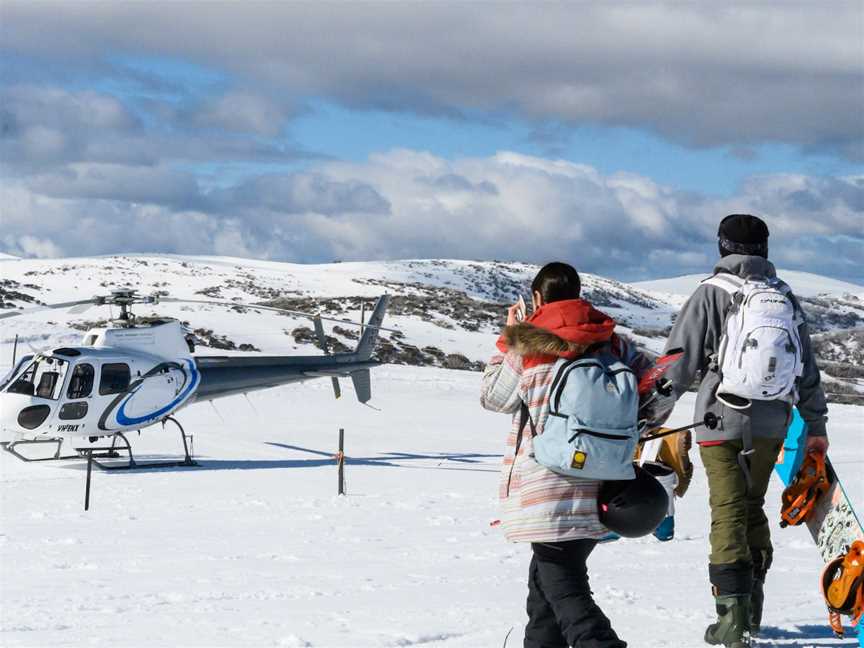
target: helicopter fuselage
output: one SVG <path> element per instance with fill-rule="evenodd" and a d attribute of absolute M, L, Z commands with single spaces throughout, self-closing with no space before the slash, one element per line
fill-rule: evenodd
<path fill-rule="evenodd" d="M 59 348 L 22 359 L 0 389 L 0 428 L 22 437 L 98 437 L 141 428 L 159 422 L 190 402 L 201 379 L 195 360 L 189 351 L 180 322 L 168 321 L 159 325 L 136 328 L 105 328 L 88 331 L 81 346 Z M 174 351 L 172 356 L 156 353 L 156 349 Z"/>

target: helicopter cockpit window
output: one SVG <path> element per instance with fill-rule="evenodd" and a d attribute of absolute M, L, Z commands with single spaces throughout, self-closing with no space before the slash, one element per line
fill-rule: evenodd
<path fill-rule="evenodd" d="M 68 362 L 59 358 L 47 357 L 40 357 L 26 367 L 16 379 L 6 389 L 7 393 L 18 393 L 48 399 L 56 400 L 60 395 L 68 366 Z"/>
<path fill-rule="evenodd" d="M 99 391 L 100 395 L 104 395 L 115 394 L 123 392 L 128 388 L 131 376 L 129 366 L 124 363 L 111 363 L 102 365 Z"/>
<path fill-rule="evenodd" d="M 46 371 L 41 374 L 40 378 L 35 390 L 35 396 L 42 398 L 52 398 L 58 382 L 59 373 L 54 371 Z"/>
<path fill-rule="evenodd" d="M 70 380 L 66 396 L 71 399 L 85 398 L 90 395 L 93 387 L 95 372 L 92 365 L 85 363 L 80 363 L 74 367 Z"/>

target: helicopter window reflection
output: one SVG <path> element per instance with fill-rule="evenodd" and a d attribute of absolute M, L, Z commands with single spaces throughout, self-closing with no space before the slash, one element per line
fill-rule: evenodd
<path fill-rule="evenodd" d="M 67 392 L 67 396 L 71 399 L 84 398 L 89 396 L 92 390 L 95 374 L 93 366 L 86 363 L 80 363 L 74 367 Z"/>
<path fill-rule="evenodd" d="M 31 363 L 7 389 L 7 393 L 18 393 L 48 399 L 56 400 L 59 396 L 68 366 L 68 362 L 59 358 L 41 357 Z"/>
<path fill-rule="evenodd" d="M 123 392 L 128 388 L 130 381 L 130 370 L 128 365 L 124 363 L 110 363 L 102 365 L 99 391 L 100 395 L 104 395 L 115 394 Z"/>

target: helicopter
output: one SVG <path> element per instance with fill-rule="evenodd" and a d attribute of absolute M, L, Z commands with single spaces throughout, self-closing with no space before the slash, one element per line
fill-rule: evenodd
<path fill-rule="evenodd" d="M 93 306 L 117 306 L 121 313 L 106 325 L 88 330 L 78 345 L 38 351 L 13 362 L 13 369 L 0 383 L 0 431 L 13 433 L 16 440 L 0 442 L 0 447 L 24 461 L 47 461 L 88 458 L 88 501 L 91 463 L 105 470 L 197 465 L 190 452 L 190 439 L 174 414 L 191 404 L 317 378 L 331 378 L 335 397 L 341 397 L 339 377 L 351 378 L 358 401 L 366 405 L 372 396 L 370 370 L 381 363 L 371 358 L 381 329 L 382 325 L 390 296 L 379 296 L 367 323 L 363 307 L 360 323 L 272 306 L 223 301 L 172 298 L 158 293 L 143 295 L 132 289 L 118 289 L 109 295 L 0 313 L 1 320 L 37 311 L 63 309 L 78 313 Z M 194 336 L 179 320 L 168 317 L 136 317 L 131 308 L 139 304 L 156 305 L 162 302 L 211 304 L 276 312 L 310 318 L 324 355 L 306 356 L 273 355 L 216 356 L 194 355 Z M 185 457 L 179 461 L 140 462 L 135 459 L 126 433 L 172 422 L 180 431 Z M 360 327 L 359 342 L 353 352 L 330 353 L 321 320 Z M 53 444 L 54 454 L 36 458 L 19 450 L 37 444 Z M 99 459 L 120 457 L 122 452 L 129 456 L 127 464 L 103 463 Z M 72 447 L 74 454 L 61 454 L 64 442 Z M 92 446 L 108 440 L 109 446 Z"/>

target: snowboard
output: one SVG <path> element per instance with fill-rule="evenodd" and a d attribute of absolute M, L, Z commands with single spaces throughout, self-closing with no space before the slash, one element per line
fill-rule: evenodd
<path fill-rule="evenodd" d="M 864 526 L 830 461 L 826 456 L 826 471 L 830 485 L 828 490 L 817 502 L 812 513 L 805 523 L 825 563 L 845 553 L 855 539 L 864 539 Z M 784 484 L 788 486 L 796 475 L 805 457 L 806 435 L 806 425 L 796 408 L 775 470 Z M 864 647 L 864 627 L 857 628 L 859 646 Z M 813 574 L 814 589 L 818 591 L 818 574 Z"/>
<path fill-rule="evenodd" d="M 657 382 L 663 377 L 665 373 L 684 357 L 684 350 L 676 348 L 656 358 L 650 368 L 646 370 L 640 379 L 638 385 L 638 392 L 641 398 L 650 397 L 652 393 L 657 387 Z"/>
<path fill-rule="evenodd" d="M 672 383 L 664 378 L 666 372 L 677 364 L 685 356 L 682 349 L 673 349 L 663 355 L 655 358 L 651 366 L 645 370 L 638 383 L 637 389 L 639 397 L 639 421 L 665 420 L 674 404 Z"/>

